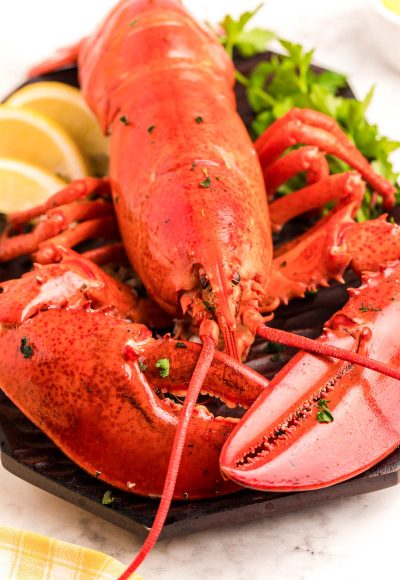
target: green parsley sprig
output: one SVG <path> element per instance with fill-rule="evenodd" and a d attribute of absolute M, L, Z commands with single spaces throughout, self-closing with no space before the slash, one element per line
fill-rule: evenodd
<path fill-rule="evenodd" d="M 275 34 L 268 30 L 264 31 L 263 44 L 258 42 L 260 29 L 246 30 L 249 20 L 260 10 L 260 5 L 252 12 L 246 12 L 236 20 L 229 16 L 225 17 L 221 25 L 225 33 L 221 40 L 231 56 L 235 50 L 242 56 L 251 56 L 265 51 L 267 43 L 275 38 L 279 44 L 282 54 L 274 55 L 255 66 L 248 77 L 236 70 L 237 81 L 245 87 L 249 104 L 256 115 L 252 127 L 254 137 L 261 135 L 267 127 L 294 107 L 309 108 L 328 114 L 336 120 L 363 155 L 367 157 L 375 169 L 395 185 L 398 189 L 397 202 L 400 203 L 399 179 L 400 174 L 395 172 L 390 157 L 391 153 L 400 147 L 400 142 L 391 140 L 381 135 L 377 126 L 366 119 L 366 113 L 374 94 L 373 86 L 364 99 L 346 98 L 340 93 L 347 85 L 347 78 L 342 74 L 332 71 L 316 72 L 311 66 L 315 50 L 305 50 L 301 45 L 277 38 Z M 372 205 L 372 192 L 367 190 L 363 204 L 357 216 L 358 222 L 373 218 L 382 213 L 381 199 Z M 305 184 L 304 176 L 298 176 L 279 190 L 278 194 L 286 194 L 298 189 Z M 347 171 L 348 166 L 336 158 L 328 158 L 332 173 Z M 243 38 L 247 39 L 248 45 L 244 52 L 242 47 Z"/>
<path fill-rule="evenodd" d="M 222 28 L 224 33 L 221 37 L 221 41 L 232 58 L 234 49 L 243 57 L 247 58 L 264 51 L 271 40 L 276 37 L 275 32 L 260 28 L 255 28 L 250 30 L 246 30 L 247 24 L 259 11 L 263 5 L 261 2 L 253 11 L 244 12 L 236 21 L 228 14 L 221 23 Z"/>

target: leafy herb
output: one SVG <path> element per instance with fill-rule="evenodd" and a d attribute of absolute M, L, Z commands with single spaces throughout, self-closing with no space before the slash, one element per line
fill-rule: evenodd
<path fill-rule="evenodd" d="M 199 185 L 203 188 L 209 188 L 211 184 L 211 180 L 210 176 L 207 175 L 204 180 L 199 183 Z"/>
<path fill-rule="evenodd" d="M 22 354 L 24 358 L 28 359 L 32 357 L 33 355 L 33 348 L 32 346 L 28 344 L 30 340 L 26 337 L 22 337 L 20 347 L 20 351 Z"/>
<path fill-rule="evenodd" d="M 139 359 L 138 363 L 139 365 L 139 369 L 140 367 L 141 372 L 146 372 L 147 370 L 147 366 L 143 361 Z"/>
<path fill-rule="evenodd" d="M 195 119 L 196 123 L 199 124 L 200 124 L 204 122 L 203 117 L 199 116 L 198 115 Z"/>
<path fill-rule="evenodd" d="M 129 126 L 129 122 L 126 116 L 121 116 L 120 118 L 120 122 L 127 126 L 128 124 Z"/>
<path fill-rule="evenodd" d="M 362 302 L 361 305 L 362 306 L 358 309 L 362 312 L 366 312 L 370 311 L 377 312 L 381 311 L 383 309 L 374 307 L 369 303 L 369 304 Z"/>
<path fill-rule="evenodd" d="M 265 50 L 268 44 L 276 35 L 271 31 L 259 28 L 249 30 L 245 30 L 247 24 L 259 11 L 264 4 L 260 4 L 254 10 L 243 13 L 238 20 L 234 20 L 231 16 L 227 15 L 221 23 L 224 33 L 221 40 L 231 58 L 233 54 L 233 49 L 236 49 L 240 56 L 246 57 L 250 57 Z"/>
<path fill-rule="evenodd" d="M 112 496 L 112 492 L 111 490 L 107 490 L 104 494 L 102 501 L 102 504 L 105 505 L 110 505 L 117 499 Z"/>
<path fill-rule="evenodd" d="M 181 342 L 177 342 L 176 344 L 176 348 L 182 349 L 186 349 L 187 347 L 185 343 Z"/>
<path fill-rule="evenodd" d="M 314 51 L 304 49 L 301 45 L 281 39 L 277 39 L 283 51 L 283 55 L 275 55 L 259 64 L 253 69 L 248 77 L 236 70 L 236 80 L 245 87 L 249 103 L 256 115 L 252 125 L 253 137 L 258 137 L 269 125 L 295 107 L 313 109 L 332 116 L 340 125 L 364 156 L 368 158 L 375 170 L 396 186 L 398 190 L 396 201 L 400 204 L 399 173 L 395 173 L 390 157 L 391 153 L 400 147 L 400 142 L 391 140 L 380 135 L 377 125 L 369 123 L 366 118 L 366 112 L 373 98 L 374 88 L 371 89 L 363 100 L 347 99 L 339 92 L 347 86 L 347 78 L 343 75 L 332 71 L 316 72 L 311 67 Z M 222 41 L 227 51 L 231 56 L 234 48 L 243 56 L 248 56 L 265 51 L 265 44 L 276 36 L 271 31 L 263 30 L 261 37 L 259 29 L 245 30 L 250 20 L 259 11 L 260 5 L 254 12 L 246 12 L 236 20 L 228 15 L 221 24 L 225 32 Z M 368 188 L 356 219 L 360 222 L 377 217 L 382 213 L 382 201 L 380 197 L 376 199 Z M 304 176 L 298 176 L 279 189 L 278 194 L 286 194 L 298 189 L 305 184 Z M 336 158 L 328 157 L 331 173 L 347 171 L 347 165 Z M 250 49 L 246 47 L 246 39 L 250 41 Z M 258 38 L 263 38 L 263 43 L 257 43 Z"/>
<path fill-rule="evenodd" d="M 320 399 L 318 402 L 318 409 L 316 417 L 318 422 L 323 423 L 329 423 L 333 421 L 334 419 L 332 414 L 328 407 L 329 400 L 324 399 Z"/>
<path fill-rule="evenodd" d="M 150 125 L 147 130 L 149 134 L 150 133 L 151 134 L 154 130 L 155 129 L 155 125 Z"/>
<path fill-rule="evenodd" d="M 280 263 L 280 267 L 284 268 L 285 267 L 287 266 L 287 261 L 283 261 Z"/>
<path fill-rule="evenodd" d="M 169 376 L 170 368 L 170 360 L 167 358 L 163 358 L 158 360 L 154 365 L 161 370 L 159 370 L 161 378 L 165 378 Z"/>
<path fill-rule="evenodd" d="M 138 21 L 139 20 L 135 19 L 131 21 L 130 20 L 129 25 L 130 27 L 134 27 L 137 23 Z"/>

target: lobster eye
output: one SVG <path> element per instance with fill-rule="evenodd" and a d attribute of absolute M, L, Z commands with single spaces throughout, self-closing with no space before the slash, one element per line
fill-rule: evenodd
<path fill-rule="evenodd" d="M 236 272 L 233 277 L 231 281 L 234 286 L 237 286 L 240 282 L 240 276 L 239 272 Z"/>

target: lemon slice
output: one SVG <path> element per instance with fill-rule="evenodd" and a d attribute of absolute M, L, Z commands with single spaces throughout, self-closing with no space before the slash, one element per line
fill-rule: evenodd
<path fill-rule="evenodd" d="M 99 123 L 87 105 L 79 89 L 59 82 L 40 82 L 28 85 L 17 91 L 8 99 L 7 104 L 14 107 L 25 107 L 45 115 L 57 122 L 70 134 L 87 157 L 91 164 L 92 173 L 99 176 L 107 174 L 108 168 L 108 140 L 102 133 Z"/>
<path fill-rule="evenodd" d="M 5 105 L 0 105 L 0 157 L 11 157 L 37 165 L 59 175 L 63 178 L 69 180 L 79 179 L 89 174 L 89 168 L 87 162 L 74 141 L 66 131 L 57 123 L 38 113 L 22 108 L 16 108 Z"/>
<path fill-rule="evenodd" d="M 15 159 L 5 158 L 0 158 L 0 212 L 7 213 L 24 210 L 44 202 L 49 196 L 66 186 L 66 181 L 48 171 L 41 168 Z"/>

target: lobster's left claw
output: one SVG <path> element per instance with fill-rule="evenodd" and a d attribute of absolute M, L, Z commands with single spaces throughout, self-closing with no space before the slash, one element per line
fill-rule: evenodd
<path fill-rule="evenodd" d="M 0 331 L 0 385 L 9 398 L 72 460 L 92 475 L 124 490 L 150 496 L 161 495 L 181 406 L 167 396 L 167 392 L 183 395 L 197 361 L 201 347 L 193 343 L 177 343 L 169 339 L 154 341 L 146 327 L 124 321 L 107 313 L 69 309 L 39 311 L 19 326 L 4 324 Z M 229 417 L 215 417 L 202 405 L 197 405 L 193 413 L 175 493 L 177 499 L 210 497 L 234 491 L 237 485 L 222 479 L 218 462 L 220 449 L 237 420 Z M 203 394 L 216 394 L 229 403 L 250 404 L 266 384 L 263 377 L 218 352 L 205 382 Z"/>
<path fill-rule="evenodd" d="M 387 456 L 400 444 L 400 382 L 371 370 L 361 368 L 345 362 L 324 358 L 301 352 L 277 375 L 231 434 L 221 453 L 220 463 L 223 473 L 241 485 L 262 490 L 279 491 L 308 490 L 332 485 L 361 473 Z M 400 323 L 400 264 L 396 262 L 369 277 L 360 289 L 350 291 L 351 298 L 344 308 L 332 317 L 324 334 L 319 340 L 366 355 L 396 368 L 400 367 L 400 344 L 395 330 Z"/>

